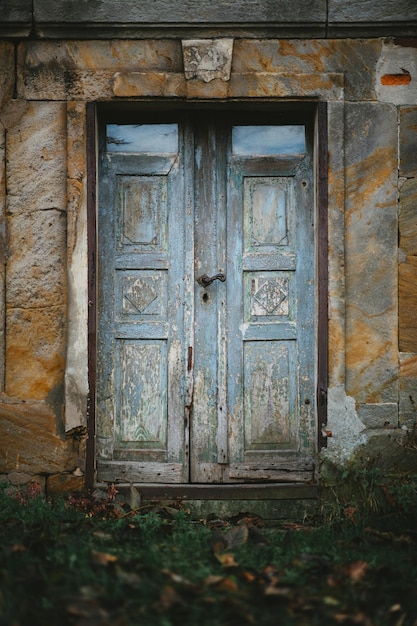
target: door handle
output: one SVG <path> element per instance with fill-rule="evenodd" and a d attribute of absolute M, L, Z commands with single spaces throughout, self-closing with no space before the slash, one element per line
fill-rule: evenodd
<path fill-rule="evenodd" d="M 216 280 L 218 280 L 225 283 L 226 277 L 224 273 L 218 273 L 210 277 L 206 274 L 204 274 L 196 279 L 198 283 L 204 287 L 206 287 L 213 283 Z"/>

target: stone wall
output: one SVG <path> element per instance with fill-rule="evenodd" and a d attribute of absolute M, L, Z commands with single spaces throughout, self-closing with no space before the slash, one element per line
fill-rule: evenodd
<path fill-rule="evenodd" d="M 168 97 L 177 101 L 252 98 L 274 100 L 306 98 L 328 102 L 329 130 L 329 353 L 328 430 L 331 434 L 325 456 L 337 462 L 377 463 L 386 467 L 415 467 L 417 400 L 417 106 L 417 40 L 374 37 L 361 39 L 242 37 L 235 39 L 230 82 L 185 80 L 180 38 L 63 39 L 26 38 L 20 40 L 0 42 L 0 237 L 4 242 L 0 266 L 0 398 L 0 473 L 16 486 L 35 480 L 50 492 L 82 487 L 85 464 L 85 430 L 87 415 L 87 341 L 86 108 L 87 102 Z"/>

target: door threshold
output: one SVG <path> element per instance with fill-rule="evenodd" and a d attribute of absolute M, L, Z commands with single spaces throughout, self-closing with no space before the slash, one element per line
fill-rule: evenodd
<path fill-rule="evenodd" d="M 157 484 L 117 483 L 116 487 L 119 493 L 127 495 L 132 484 L 140 492 L 142 505 L 164 503 L 171 501 L 180 502 L 182 508 L 194 519 L 206 519 L 210 517 L 225 519 L 241 515 L 258 517 L 267 525 L 274 525 L 284 520 L 295 520 L 299 521 L 318 515 L 320 507 L 318 484 L 283 483 L 210 485 L 204 484 Z M 107 487 L 107 484 L 97 483 L 97 487 Z"/>
<path fill-rule="evenodd" d="M 129 489 L 132 484 L 140 492 L 143 499 L 148 500 L 171 499 L 185 498 L 184 500 L 194 499 L 201 500 L 227 500 L 240 499 L 249 500 L 314 499 L 318 498 L 318 484 L 285 483 L 252 484 L 229 484 L 225 485 L 213 484 L 171 484 L 149 483 L 145 484 L 129 483 L 116 483 L 116 488 L 121 493 Z M 96 487 L 108 486 L 99 482 Z"/>

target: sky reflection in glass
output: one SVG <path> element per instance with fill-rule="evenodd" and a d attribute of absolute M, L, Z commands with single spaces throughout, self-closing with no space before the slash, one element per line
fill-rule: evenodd
<path fill-rule="evenodd" d="M 234 154 L 245 156 L 254 155 L 259 156 L 282 155 L 297 155 L 305 153 L 305 130 L 303 125 L 283 125 L 279 126 L 263 125 L 261 126 L 234 126 L 232 132 L 232 149 Z"/>
<path fill-rule="evenodd" d="M 176 153 L 178 149 L 178 128 L 177 124 L 154 124 L 130 125 L 108 124 L 106 127 L 106 140 L 108 152 L 121 152 L 138 153 L 169 154 Z"/>

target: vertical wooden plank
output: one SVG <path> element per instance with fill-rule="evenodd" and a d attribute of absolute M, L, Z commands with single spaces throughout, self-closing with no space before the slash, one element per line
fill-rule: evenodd
<path fill-rule="evenodd" d="M 327 438 L 323 436 L 324 427 L 327 423 L 328 349 L 328 142 L 327 103 L 319 102 L 317 110 L 317 127 L 316 131 L 318 143 L 318 233 L 318 285 L 317 289 L 318 295 L 318 348 L 317 383 L 318 441 L 319 448 L 327 446 Z"/>
<path fill-rule="evenodd" d="M 217 462 L 225 465 L 228 461 L 228 431 L 227 408 L 227 340 L 226 316 L 227 312 L 226 290 L 224 284 L 218 282 L 217 319 L 217 334 L 218 352 L 217 375 Z M 225 272 L 226 268 L 227 232 L 227 218 L 226 199 L 227 195 L 226 180 L 227 156 L 227 144 L 229 139 L 226 126 L 217 122 L 217 158 L 216 165 L 217 173 L 216 180 L 217 226 L 217 260 L 219 272 Z M 226 274 L 226 282 L 228 277 Z"/>
<path fill-rule="evenodd" d="M 6 298 L 5 287 L 6 257 L 6 183 L 5 175 L 6 157 L 6 135 L 2 124 L 0 127 L 0 393 L 4 392 L 5 384 L 5 324 L 6 320 L 5 303 Z"/>
<path fill-rule="evenodd" d="M 184 307 L 185 297 L 189 284 L 184 281 L 186 252 L 186 238 L 185 165 L 185 146 L 183 125 L 179 124 L 179 138 L 178 153 L 168 178 L 168 237 L 167 241 L 169 262 L 168 267 L 168 295 L 167 318 L 169 331 L 168 336 L 168 369 L 167 373 L 168 421 L 167 443 L 168 461 L 177 463 L 181 465 L 181 482 L 188 482 L 189 468 L 185 445 L 184 431 L 187 426 L 185 422 L 185 382 L 187 366 L 185 339 L 186 330 L 184 324 Z"/>
<path fill-rule="evenodd" d="M 100 128 L 98 204 L 97 209 L 96 273 L 97 279 L 96 302 L 97 325 L 96 342 L 96 441 L 96 457 L 97 467 L 104 460 L 113 461 L 114 440 L 115 394 L 114 377 L 116 353 L 114 330 L 115 302 L 115 276 L 114 259 L 116 247 L 116 227 L 118 216 L 117 180 L 112 158 L 107 156 L 105 143 L 104 128 Z"/>
<path fill-rule="evenodd" d="M 316 400 L 316 393 L 315 382 L 317 362 L 316 345 L 316 293 L 315 232 L 315 188 L 313 174 L 313 144 L 314 136 L 312 126 L 306 126 L 306 154 L 295 175 L 294 180 L 296 220 L 296 240 L 297 260 L 296 264 L 297 284 L 297 300 L 298 304 L 297 325 L 298 362 L 299 374 L 299 422 L 298 426 L 299 450 L 300 457 L 310 459 L 314 456 L 317 447 Z"/>
<path fill-rule="evenodd" d="M 86 112 L 86 128 L 87 178 L 87 225 L 88 247 L 88 380 L 89 390 L 87 412 L 87 428 L 88 434 L 86 450 L 86 485 L 89 489 L 93 486 L 95 477 L 95 436 L 96 424 L 95 420 L 96 414 L 95 408 L 96 400 L 96 351 L 97 341 L 96 330 L 97 302 L 96 292 L 97 284 L 96 261 L 97 257 L 96 250 L 97 241 L 96 236 L 96 197 L 97 173 L 96 161 L 97 157 L 96 138 L 96 108 L 94 103 L 87 103 Z"/>
<path fill-rule="evenodd" d="M 67 102 L 67 242 L 68 294 L 67 331 L 67 346 L 65 376 L 65 431 L 86 426 L 86 421 L 89 389 L 88 384 L 88 268 L 87 197 L 87 169 L 86 104 L 82 102 Z"/>
<path fill-rule="evenodd" d="M 194 333 L 194 305 L 196 284 L 194 270 L 194 152 L 194 128 L 192 122 L 183 120 L 181 136 L 181 151 L 184 156 L 184 273 L 184 332 L 183 359 L 187 365 L 185 375 L 185 399 L 184 422 L 184 465 L 187 471 L 187 476 L 186 480 L 190 480 L 190 443 L 194 388 L 194 356 L 195 352 Z"/>
<path fill-rule="evenodd" d="M 227 316 L 228 360 L 227 392 L 228 398 L 228 427 L 229 449 L 229 462 L 239 462 L 244 460 L 244 427 L 243 384 L 243 335 L 245 328 L 243 324 L 244 316 L 243 299 L 242 295 L 244 226 L 248 220 L 244 213 L 243 202 L 243 190 L 244 186 L 243 177 L 238 165 L 233 163 L 231 145 L 228 152 L 227 209 L 227 299 L 228 303 Z"/>
<path fill-rule="evenodd" d="M 191 464 L 192 480 L 199 482 L 216 482 L 222 479 L 222 469 L 219 458 L 223 464 L 227 453 L 226 449 L 224 411 L 225 382 L 219 378 L 224 375 L 225 367 L 224 336 L 225 284 L 217 280 L 207 287 L 197 286 L 195 294 L 195 336 L 193 413 L 191 433 L 191 443 L 193 451 Z M 205 123 L 199 124 L 196 129 L 195 160 L 195 267 L 196 277 L 204 274 L 213 275 L 224 270 L 224 233 L 225 227 L 224 204 L 224 179 L 225 175 L 223 138 L 215 121 L 211 119 Z"/>
<path fill-rule="evenodd" d="M 212 482 L 214 478 L 212 468 L 217 459 L 216 441 L 217 431 L 217 299 L 218 282 L 216 282 L 206 288 L 199 285 L 195 287 L 195 307 L 194 380 L 193 411 L 191 429 L 191 478 L 193 482 Z M 194 170 L 195 174 L 194 207 L 195 272 L 197 277 L 203 274 L 211 275 L 217 273 L 217 236 L 216 159 L 216 134 L 214 124 L 209 122 L 205 125 L 195 125 L 195 155 Z"/>

